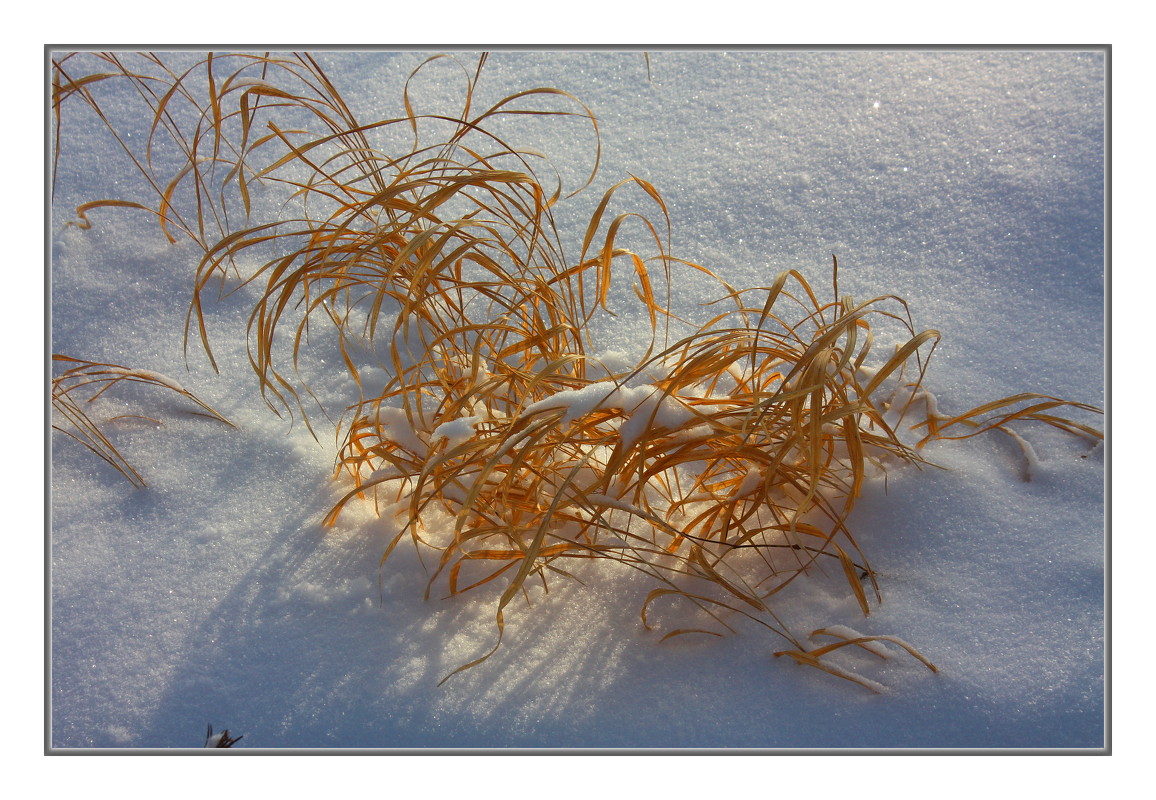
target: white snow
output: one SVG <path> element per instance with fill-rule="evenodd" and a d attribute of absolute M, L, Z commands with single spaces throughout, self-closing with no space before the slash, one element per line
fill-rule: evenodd
<path fill-rule="evenodd" d="M 693 417 L 693 412 L 675 398 L 665 395 L 659 387 L 648 385 L 628 387 L 608 380 L 593 383 L 580 389 L 562 391 L 526 407 L 523 414 L 530 415 L 549 410 L 564 410 L 560 421 L 565 425 L 597 410 L 610 410 L 623 412 L 624 420 L 619 429 L 620 437 L 625 446 L 629 446 L 651 430 L 673 431 Z"/>
<path fill-rule="evenodd" d="M 485 420 L 482 416 L 474 415 L 461 417 L 451 421 L 440 424 L 432 433 L 430 442 L 435 444 L 442 439 L 447 439 L 447 449 L 452 449 L 470 440 L 476 433 L 476 426 Z"/>
<path fill-rule="evenodd" d="M 406 519 L 353 500 L 334 529 L 320 521 L 351 485 L 332 476 L 338 443 L 323 416 L 312 416 L 318 439 L 263 404 L 246 354 L 244 292 L 207 309 L 218 376 L 193 341 L 182 385 L 238 425 L 238 431 L 190 413 L 196 407 L 177 397 L 154 410 L 163 428 L 115 431 L 115 443 L 150 484 L 141 491 L 66 436 L 52 441 L 50 734 L 52 748 L 202 747 L 207 724 L 243 738 L 236 748 L 1102 748 L 1105 740 L 1104 450 L 1041 425 L 1017 428 L 1026 448 L 1000 433 L 929 446 L 924 455 L 946 469 L 901 467 L 867 481 L 851 527 L 879 577 L 883 600 L 866 619 L 840 585 L 839 567 L 794 582 L 772 608 L 796 631 L 828 630 L 900 637 L 937 664 L 936 675 L 892 645 L 886 660 L 849 646 L 830 661 L 886 689 L 880 694 L 777 657 L 785 643 L 758 625 L 727 619 L 738 631 L 722 638 L 645 631 L 638 612 L 653 584 L 596 563 L 563 564 L 579 581 L 557 577 L 506 607 L 503 645 L 491 659 L 437 687 L 441 679 L 497 642 L 493 591 L 444 598 L 440 582 L 423 598 L 437 563 L 422 562 L 406 537 L 383 567 L 379 559 Z M 575 94 L 598 115 L 603 157 L 596 183 L 555 211 L 568 254 L 577 256 L 588 217 L 608 187 L 633 173 L 655 184 L 671 212 L 673 254 L 710 267 L 733 287 L 769 286 L 780 269 L 797 269 L 829 295 L 831 254 L 839 256 L 839 290 L 861 299 L 892 293 L 907 299 L 918 327 L 943 333 L 927 374 L 927 401 L 945 415 L 1026 390 L 1104 405 L 1104 181 L 1105 57 L 1101 52 L 650 51 L 651 83 L 641 52 L 498 52 L 484 66 L 475 105 L 482 109 L 517 90 L 549 85 Z M 113 195 L 132 199 L 140 181 L 100 123 L 66 116 L 51 228 L 52 351 L 169 375 L 185 368 L 182 336 L 198 251 L 186 241 L 171 246 L 150 216 L 126 209 L 90 210 L 91 230 L 64 226 L 80 203 Z M 359 118 L 398 117 L 405 78 L 429 54 L 332 52 L 316 55 Z M 607 382 L 545 401 L 575 416 L 598 407 L 624 409 L 623 437 L 641 436 L 647 420 L 676 427 L 689 412 L 651 387 Z M 650 344 L 649 322 L 624 273 L 609 300 L 614 316 L 595 319 L 594 348 L 611 371 L 625 371 Z M 570 188 L 580 185 L 592 157 L 587 126 L 504 119 L 512 143 L 550 153 Z M 672 275 L 675 312 L 699 323 L 718 312 L 719 285 L 688 269 Z M 420 439 L 400 409 L 380 409 L 390 437 L 414 452 L 472 435 L 477 417 L 461 417 Z M 410 91 L 430 114 L 460 109 L 462 74 L 445 63 L 423 73 Z M 357 396 L 346 382 L 326 383 L 324 342 L 300 366 L 334 421 Z M 654 214 L 650 198 L 626 190 L 613 207 Z M 647 236 L 626 224 L 618 235 L 624 246 L 647 248 Z M 647 613 L 676 620 L 679 607 L 658 602 Z M 110 104 L 132 115 L 132 97 L 122 91 Z M 876 353 L 894 344 L 883 330 Z"/>

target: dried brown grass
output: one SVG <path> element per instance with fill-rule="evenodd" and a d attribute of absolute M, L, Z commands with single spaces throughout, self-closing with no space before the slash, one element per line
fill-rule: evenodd
<path fill-rule="evenodd" d="M 54 365 L 63 369 L 51 379 L 51 400 L 54 416 L 53 428 L 79 442 L 118 471 L 135 486 L 146 487 L 146 481 L 109 439 L 98 422 L 93 419 L 86 409 L 106 392 L 119 385 L 137 383 L 156 386 L 180 395 L 201 409 L 200 413 L 233 427 L 232 423 L 171 378 L 149 370 L 133 369 L 113 364 L 88 361 L 54 353 L 52 360 Z M 115 417 L 104 423 L 131 416 L 160 425 L 157 419 L 134 414 Z"/>
<path fill-rule="evenodd" d="M 832 266 L 833 294 L 826 301 L 798 271 L 784 272 L 768 287 L 737 290 L 669 252 L 671 218 L 656 187 L 634 175 L 607 191 L 591 216 L 576 259 L 567 256 L 551 211 L 564 196 L 560 180 L 548 189 L 549 162 L 492 134 L 489 124 L 503 117 L 571 117 L 591 124 L 597 170 L 597 124 L 593 113 L 570 95 L 549 88 L 520 92 L 477 112 L 475 89 L 485 58 L 470 72 L 460 116 L 415 114 L 407 85 L 401 117 L 361 124 L 310 56 L 213 55 L 178 75 L 147 54 L 128 67 L 119 55 L 103 54 L 110 71 L 78 75 L 69 56 L 56 60 L 53 103 L 59 127 L 67 98 L 80 97 L 116 132 L 93 92 L 103 80 L 129 80 L 153 110 L 144 154 L 116 136 L 154 191 L 153 203 L 120 199 L 85 203 L 78 216 L 109 206 L 149 208 L 168 237 L 180 230 L 203 247 L 185 333 L 212 357 L 205 320 L 205 297 L 231 279 L 261 287 L 248 324 L 250 360 L 269 404 L 305 415 L 298 359 L 317 324 L 336 334 L 345 369 L 360 386 L 365 360 L 379 355 L 390 376 L 384 388 L 354 401 L 341 421 L 338 466 L 352 486 L 324 519 L 331 526 L 350 501 L 370 499 L 404 521 L 381 563 L 405 542 L 430 559 L 427 596 L 493 589 L 498 636 L 493 650 L 454 672 L 482 663 L 501 644 L 507 606 L 535 581 L 570 575 L 567 564 L 597 559 L 641 571 L 656 582 L 639 606 L 642 622 L 650 628 L 657 604 L 684 604 L 689 622 L 662 637 L 727 630 L 734 614 L 754 619 L 790 644 L 778 654 L 873 687 L 822 658 L 840 648 L 890 640 L 933 669 L 914 648 L 890 637 L 835 636 L 840 641 L 811 649 L 774 614 L 775 596 L 820 565 L 835 565 L 865 616 L 881 596 L 876 573 L 847 522 L 868 476 L 904 464 L 923 464 L 918 448 L 935 439 L 965 438 L 1029 419 L 1083 436 L 1101 437 L 1094 428 L 1050 413 L 1064 406 L 1095 412 L 1090 406 L 1037 395 L 1016 395 L 955 416 L 942 415 L 922 384 L 939 333 L 915 328 L 904 300 L 889 295 L 858 302 L 838 291 L 838 262 Z M 589 355 L 591 321 L 627 279 L 651 325 L 651 345 L 634 370 L 612 374 Z M 672 270 L 690 269 L 715 278 L 723 310 L 688 336 L 673 337 L 670 292 Z M 257 186 L 285 187 L 299 216 L 232 226 L 225 211 L 231 196 L 249 215 Z M 189 156 L 173 176 L 156 174 L 150 152 L 162 130 Z M 413 145 L 400 155 L 376 150 L 372 137 L 396 126 L 412 131 Z M 609 214 L 626 186 L 639 191 L 653 211 Z M 904 343 L 885 354 L 872 350 L 879 325 L 903 330 Z M 274 113 L 285 111 L 322 126 L 319 134 L 279 127 Z M 923 441 L 904 443 L 901 426 L 925 427 Z M 628 237 L 655 254 L 645 257 L 621 244 Z M 448 514 L 453 524 L 426 527 L 428 520 Z M 182 209 L 175 200 L 185 183 L 192 188 Z M 422 138 L 430 128 L 442 133 L 432 144 Z M 191 105 L 194 126 L 181 127 Z"/>

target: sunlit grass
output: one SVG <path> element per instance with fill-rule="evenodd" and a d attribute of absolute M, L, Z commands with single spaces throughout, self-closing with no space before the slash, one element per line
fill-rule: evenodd
<path fill-rule="evenodd" d="M 113 208 L 147 209 L 170 239 L 179 231 L 204 250 L 194 272 L 185 343 L 198 340 L 216 367 L 205 321 L 211 299 L 248 285 L 260 289 L 247 324 L 249 359 L 270 406 L 308 419 L 298 361 L 321 328 L 335 334 L 346 375 L 360 388 L 338 423 L 337 471 L 351 486 L 324 521 L 332 526 L 347 503 L 373 501 L 380 513 L 401 514 L 402 527 L 382 556 L 383 569 L 398 546 L 415 546 L 430 569 L 426 597 L 491 589 L 498 635 L 493 649 L 454 672 L 480 664 L 501 645 L 506 608 L 532 584 L 570 575 L 568 562 L 593 559 L 647 573 L 655 586 L 637 602 L 647 628 L 657 604 L 685 606 L 687 621 L 663 637 L 730 631 L 735 614 L 752 619 L 788 642 L 779 654 L 875 688 L 822 658 L 842 648 L 887 640 L 935 668 L 902 640 L 815 631 L 840 641 L 810 649 L 774 612 L 775 596 L 823 563 L 836 566 L 863 615 L 882 599 L 878 578 L 848 521 L 867 478 L 904 464 L 923 465 L 921 446 L 998 429 L 1032 450 L 1010 424 L 1035 420 L 1083 437 L 1102 438 L 1096 428 L 1051 413 L 1060 408 L 1097 412 L 1091 406 L 1033 394 L 1015 395 L 957 415 L 941 414 L 925 375 L 940 333 L 917 328 L 903 299 L 886 295 L 859 302 L 838 291 L 838 261 L 832 261 L 829 297 L 796 271 L 782 273 L 767 287 L 736 289 L 670 251 L 671 218 L 657 188 L 633 175 L 606 191 L 570 255 L 552 210 L 568 196 L 546 156 L 514 147 L 490 130 L 496 119 L 571 117 L 590 124 L 594 170 L 600 155 L 596 117 L 580 100 L 551 88 L 519 92 L 479 111 L 475 92 L 486 58 L 469 68 L 460 116 L 416 114 L 407 85 L 398 117 L 362 124 L 310 56 L 210 55 L 179 74 L 154 55 L 57 58 L 53 97 L 58 136 L 65 103 L 80 98 L 104 120 L 152 191 L 151 197 L 99 199 L 76 210 L 83 227 L 92 213 Z M 610 371 L 593 357 L 592 320 L 632 295 L 651 331 L 647 349 L 633 370 Z M 133 145 L 103 111 L 98 89 L 109 80 L 129 81 L 151 112 L 147 142 Z M 696 328 L 676 318 L 670 297 L 674 270 L 699 272 L 718 283 L 712 318 Z M 162 175 L 151 155 L 161 140 L 178 144 L 184 162 Z M 276 218 L 260 218 L 254 196 L 264 190 L 280 192 L 285 202 Z M 88 446 L 135 481 L 136 473 L 88 428 Z M 397 128 L 413 136 L 401 153 L 378 150 L 376 137 Z M 639 189 L 650 210 L 614 212 L 625 186 Z M 360 378 L 367 367 L 385 367 L 385 388 L 368 391 Z M 882 352 L 873 347 L 878 329 L 902 333 L 902 344 Z M 102 72 L 79 66 L 96 58 Z M 426 526 L 436 515 L 453 523 Z"/>

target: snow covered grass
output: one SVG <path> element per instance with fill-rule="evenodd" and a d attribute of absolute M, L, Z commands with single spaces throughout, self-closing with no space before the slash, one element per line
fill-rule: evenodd
<path fill-rule="evenodd" d="M 520 143 L 524 124 L 578 124 L 597 137 L 599 116 L 569 93 L 538 89 L 480 103 L 484 61 L 462 62 L 458 112 L 414 112 L 426 74 L 446 60 L 428 60 L 410 72 L 401 93 L 404 112 L 367 125 L 355 116 L 318 62 L 306 57 L 184 59 L 182 66 L 116 57 L 85 77 L 82 56 L 60 60 L 58 130 L 69 126 L 68 108 L 83 101 L 109 128 L 146 184 L 143 195 L 76 202 L 90 220 L 126 209 L 150 209 L 170 242 L 180 231 L 201 253 L 184 334 L 202 343 L 214 368 L 247 360 L 271 409 L 306 420 L 316 436 L 334 408 L 337 472 L 354 482 L 328 503 L 326 551 L 364 552 L 364 540 L 383 542 L 379 592 L 395 607 L 413 590 L 431 601 L 442 576 L 449 599 L 487 598 L 499 634 L 522 659 L 516 680 L 541 702 L 560 687 L 534 674 L 555 656 L 537 653 L 536 636 L 593 601 L 581 586 L 600 584 L 606 609 L 619 607 L 623 595 L 640 597 L 643 630 L 663 617 L 664 640 L 727 630 L 753 642 L 760 626 L 790 646 L 778 653 L 880 692 L 889 684 L 875 666 L 851 653 L 909 655 L 931 667 L 918 638 L 898 629 L 862 634 L 846 625 L 848 612 L 880 621 L 882 572 L 868 562 L 853 515 L 860 500 L 879 499 L 879 486 L 944 457 L 945 440 L 1001 430 L 1019 448 L 1033 476 L 1047 481 L 1047 459 L 1011 424 L 1034 420 L 1077 438 L 1098 438 L 1093 422 L 1066 418 L 1095 408 L 1015 385 L 1007 399 L 967 398 L 974 410 L 942 414 L 925 378 L 940 331 L 916 329 L 907 302 L 892 294 L 857 303 L 841 287 L 836 263 L 829 300 L 798 270 L 780 270 L 736 289 L 712 270 L 674 254 L 678 236 L 667 199 L 642 177 L 613 183 L 586 219 L 575 218 L 561 176 L 569 173 Z M 428 606 L 397 620 L 417 636 L 388 670 L 389 682 L 355 680 L 349 696 L 382 691 L 459 716 L 454 694 L 413 693 L 432 675 L 475 696 L 487 675 L 510 675 L 516 660 L 496 663 L 497 643 L 486 644 L 476 601 L 451 605 L 449 629 Z M 281 578 L 265 595 L 256 577 L 235 583 L 235 597 L 256 596 L 257 608 L 324 606 L 363 596 L 357 614 L 373 613 L 367 584 L 326 571 L 313 556 L 308 579 Z M 620 744 L 847 744 L 837 732 L 825 741 L 773 733 L 674 736 L 643 727 Z M 425 722 L 383 741 L 396 745 L 482 743 L 471 734 L 440 736 Z M 95 94 L 114 81 L 128 82 L 152 110 L 133 123 L 104 109 L 125 101 L 124 93 Z M 320 512 L 290 490 L 292 524 L 265 545 L 267 553 L 302 547 L 291 527 Z M 212 355 L 210 328 L 218 318 L 247 319 L 248 336 L 224 335 L 230 358 Z M 619 650 L 621 636 L 583 616 L 583 640 Z M 611 741 L 587 731 L 555 729 L 546 746 Z M 324 640 L 319 638 L 299 666 L 331 673 Z M 67 612 L 57 627 L 59 669 L 69 673 Z M 488 717 L 508 701 L 487 688 L 474 712 Z M 1051 452 L 1088 456 L 1088 447 L 1046 439 Z M 650 209 L 645 216 L 633 206 L 610 216 L 626 192 Z M 135 745 L 160 740 L 123 730 L 112 739 Z M 384 743 L 349 731 L 328 743 Z M 640 575 L 609 578 L 607 561 Z M 250 409 L 238 406 L 229 416 L 255 422 Z M 933 561 L 908 565 L 912 575 L 927 574 Z M 702 664 L 735 655 L 719 646 Z M 673 600 L 691 608 L 685 619 L 668 607 Z M 325 744 L 284 730 L 288 741 Z M 939 744 L 979 741 L 945 734 Z M 582 658 L 564 657 L 572 678 Z M 900 694 L 913 677 L 900 669 Z M 495 743 L 529 742 L 517 733 Z M 902 744 L 892 730 L 881 741 Z M 67 173 L 67 147 L 57 167 Z"/>

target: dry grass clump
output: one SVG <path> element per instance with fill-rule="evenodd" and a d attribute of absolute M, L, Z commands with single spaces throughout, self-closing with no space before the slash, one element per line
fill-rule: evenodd
<path fill-rule="evenodd" d="M 65 368 L 52 378 L 51 387 L 52 408 L 58 421 L 52 428 L 78 441 L 125 476 L 134 486 L 143 487 L 147 484 L 139 473 L 110 441 L 85 408 L 110 389 L 122 383 L 141 383 L 160 387 L 178 394 L 202 409 L 202 413 L 233 427 L 232 423 L 171 378 L 149 370 L 127 368 L 119 365 L 87 361 L 54 353 L 52 357 L 54 364 Z M 139 415 L 121 415 L 107 421 L 132 417 L 161 425 L 156 419 Z"/>
<path fill-rule="evenodd" d="M 865 615 L 881 597 L 876 575 L 846 522 L 868 476 L 903 463 L 923 463 L 917 450 L 928 442 L 1000 429 L 1024 442 L 1008 423 L 1032 418 L 1087 437 L 1100 432 L 1050 413 L 1061 406 L 1091 407 L 1026 393 L 955 416 L 941 415 L 922 382 L 939 333 L 915 328 L 903 299 L 888 295 L 858 302 L 838 291 L 838 263 L 833 264 L 833 296 L 825 301 L 799 272 L 784 272 L 768 287 L 737 290 L 720 281 L 717 316 L 693 330 L 674 317 L 669 296 L 672 270 L 710 271 L 670 255 L 667 207 L 652 184 L 633 176 L 608 190 L 592 214 L 576 258 L 567 255 L 551 213 L 563 191 L 546 158 L 500 139 L 491 123 L 534 116 L 578 119 L 598 131 L 593 112 L 566 93 L 544 88 L 517 93 L 478 112 L 474 91 L 485 57 L 468 78 L 459 116 L 415 114 L 407 86 L 402 117 L 360 124 L 312 57 L 211 56 L 178 74 L 150 55 L 131 68 L 117 55 L 103 55 L 112 71 L 77 75 L 68 57 L 56 61 L 54 108 L 76 95 L 107 121 L 93 86 L 111 78 L 131 80 L 154 114 L 144 153 L 130 154 L 155 191 L 154 204 L 120 199 L 86 203 L 77 214 L 112 205 L 148 206 L 167 235 L 178 228 L 203 246 L 186 333 L 209 349 L 203 297 L 249 284 L 260 288 L 248 324 L 250 360 L 272 407 L 305 412 L 297 358 L 323 327 L 334 336 L 346 370 L 361 390 L 339 425 L 338 471 L 350 476 L 353 486 L 324 520 L 331 525 L 354 499 L 373 499 L 381 513 L 400 513 L 405 523 L 381 559 L 406 542 L 430 558 L 427 594 L 493 590 L 500 646 L 506 607 L 531 584 L 566 575 L 572 559 L 598 559 L 645 572 L 656 584 L 640 602 L 641 621 L 650 628 L 657 604 L 683 603 L 691 621 L 665 634 L 720 633 L 733 613 L 755 619 L 791 645 L 780 653 L 872 688 L 871 684 L 821 659 L 831 651 L 889 640 L 935 668 L 900 640 L 818 631 L 839 641 L 810 650 L 773 612 L 775 595 L 823 565 L 835 567 Z M 634 370 L 612 373 L 589 355 L 591 321 L 623 282 L 623 267 L 653 331 L 649 349 Z M 252 214 L 258 187 L 282 189 L 294 214 L 232 226 L 226 212 L 231 202 Z M 156 175 L 150 153 L 161 130 L 180 145 L 187 158 L 171 178 Z M 618 191 L 637 189 L 657 211 L 609 215 Z M 376 149 L 377 137 L 399 127 L 413 138 L 400 154 Z M 902 331 L 904 343 L 882 355 L 872 350 L 879 325 Z M 367 366 L 385 367 L 385 387 L 367 391 L 361 377 Z M 647 258 L 620 245 L 635 230 L 656 254 Z M 279 124 L 274 112 L 323 127 L 320 134 Z M 926 429 L 923 441 L 904 443 L 913 416 Z M 190 131 L 176 104 L 193 109 Z M 175 199 L 188 184 L 184 211 Z"/>

